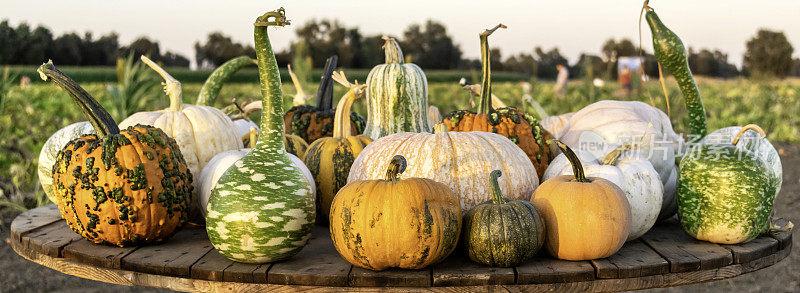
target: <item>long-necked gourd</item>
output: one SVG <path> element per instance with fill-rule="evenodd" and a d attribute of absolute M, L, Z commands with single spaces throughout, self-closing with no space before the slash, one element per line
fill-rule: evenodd
<path fill-rule="evenodd" d="M 215 101 L 225 82 L 226 82 L 237 72 L 242 68 L 246 66 L 256 64 L 255 60 L 247 56 L 238 56 L 227 61 L 218 67 L 212 72 L 204 83 L 198 95 L 196 105 L 207 106 L 214 106 Z"/>
<path fill-rule="evenodd" d="M 263 15 L 256 19 L 254 36 L 257 55 L 263 107 L 258 142 L 250 152 L 235 163 L 221 177 L 211 195 L 207 209 L 206 228 L 211 242 L 216 250 L 231 260 L 248 263 L 265 263 L 286 259 L 298 253 L 306 243 L 310 236 L 315 217 L 315 197 L 312 191 L 312 184 L 286 153 L 283 144 L 283 96 L 278 66 L 268 36 L 269 26 L 281 27 L 289 24 L 282 8 Z"/>

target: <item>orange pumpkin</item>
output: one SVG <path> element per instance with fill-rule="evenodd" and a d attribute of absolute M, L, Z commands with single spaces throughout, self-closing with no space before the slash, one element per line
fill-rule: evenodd
<path fill-rule="evenodd" d="M 581 163 L 573 151 L 559 140 L 555 142 L 572 164 L 575 175 L 562 175 L 546 181 L 539 186 L 532 198 L 533 203 L 544 218 L 546 227 L 545 248 L 554 257 L 566 260 L 588 260 L 608 257 L 617 252 L 625 242 L 629 233 L 631 218 L 630 206 L 624 192 L 612 182 L 601 178 L 591 177 L 586 179 Z"/>
<path fill-rule="evenodd" d="M 192 189 L 192 179 L 177 143 L 158 128 L 140 125 L 132 126 L 122 131 L 106 111 L 78 85 L 55 68 L 50 62 L 38 68 L 44 78 L 49 78 L 67 91 L 85 112 L 97 133 L 86 135 L 71 141 L 58 154 L 53 169 L 54 186 L 60 212 L 72 230 L 92 242 L 123 246 L 161 241 L 169 237 L 187 221 Z"/>

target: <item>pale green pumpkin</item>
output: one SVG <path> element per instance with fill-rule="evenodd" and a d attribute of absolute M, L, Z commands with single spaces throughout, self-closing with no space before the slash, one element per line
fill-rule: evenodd
<path fill-rule="evenodd" d="M 291 257 L 300 251 L 310 237 L 315 218 L 315 198 L 312 187 L 314 183 L 309 181 L 285 151 L 283 143 L 283 107 L 280 75 L 267 32 L 270 26 L 283 26 L 288 25 L 283 8 L 263 15 L 256 20 L 254 36 L 258 62 L 263 107 L 259 139 L 253 150 L 232 165 L 220 178 L 211 194 L 207 208 L 206 227 L 210 241 L 219 252 L 231 260 L 248 263 L 264 263 L 278 261 Z"/>
<path fill-rule="evenodd" d="M 405 63 L 402 52 L 397 42 L 392 38 L 384 37 L 385 43 L 383 47 L 385 51 L 386 63 L 378 65 L 371 70 L 367 78 L 367 86 L 366 95 L 368 116 L 365 129 L 363 134 L 373 139 L 400 132 L 432 132 L 428 119 L 428 97 L 427 80 L 423 71 L 416 65 L 412 63 Z"/>

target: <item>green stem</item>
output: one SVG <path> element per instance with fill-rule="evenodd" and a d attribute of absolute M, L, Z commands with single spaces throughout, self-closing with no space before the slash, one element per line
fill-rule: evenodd
<path fill-rule="evenodd" d="M 501 190 L 498 182 L 498 178 L 502 176 L 502 172 L 499 170 L 495 170 L 490 173 L 491 178 L 492 188 L 492 202 L 495 204 L 502 204 L 503 202 L 503 198 Z"/>
<path fill-rule="evenodd" d="M 483 73 L 482 80 L 482 84 L 478 114 L 488 114 L 494 111 L 492 106 L 491 91 L 491 72 L 490 47 L 488 43 L 488 37 L 495 31 L 500 28 L 506 28 L 504 24 L 499 24 L 491 29 L 484 30 L 480 35 L 481 49 L 482 69 Z"/>
<path fill-rule="evenodd" d="M 624 153 L 629 150 L 633 149 L 630 144 L 626 144 L 618 147 L 608 154 L 603 158 L 601 164 L 604 165 L 615 165 L 619 157 Z"/>
<path fill-rule="evenodd" d="M 565 155 L 569 161 L 572 166 L 575 179 L 574 181 L 579 182 L 591 182 L 586 177 L 580 160 L 574 152 L 567 145 L 562 142 L 558 140 L 553 140 L 557 146 Z"/>
<path fill-rule="evenodd" d="M 321 111 L 327 111 L 331 109 L 333 105 L 333 83 L 332 76 L 337 66 L 338 57 L 339 56 L 335 55 L 330 57 L 326 60 L 326 64 L 323 73 L 317 92 L 317 108 Z"/>
<path fill-rule="evenodd" d="M 249 65 L 257 64 L 257 61 L 247 56 L 241 56 L 229 60 L 215 69 L 207 79 L 201 89 L 197 100 L 196 105 L 213 106 L 224 84 L 237 72 L 242 68 Z"/>
<path fill-rule="evenodd" d="M 405 158 L 401 155 L 395 155 L 391 160 L 386 173 L 386 181 L 396 181 L 400 180 L 399 175 L 403 173 L 407 166 L 407 162 Z"/>
<path fill-rule="evenodd" d="M 386 36 L 381 37 L 385 42 L 382 48 L 384 49 L 385 57 L 385 64 L 404 64 L 404 57 L 401 49 L 397 41 L 393 38 Z"/>
<path fill-rule="evenodd" d="M 41 77 L 45 81 L 49 79 L 66 91 L 81 108 L 87 118 L 93 126 L 99 138 L 103 138 L 106 136 L 121 133 L 117 124 L 108 112 L 87 92 L 79 85 L 60 71 L 53 65 L 52 61 L 48 61 L 37 69 Z"/>
<path fill-rule="evenodd" d="M 290 24 L 285 16 L 284 9 L 282 7 L 276 11 L 266 13 L 258 18 L 255 23 L 254 34 L 255 47 L 257 54 L 258 67 L 261 91 L 263 97 L 262 104 L 262 113 L 259 137 L 261 143 L 257 146 L 262 146 L 268 149 L 283 149 L 283 96 L 281 86 L 281 80 L 277 62 L 274 55 L 269 39 L 268 30 L 270 26 L 284 26 Z"/>
<path fill-rule="evenodd" d="M 164 78 L 165 82 L 161 84 L 163 84 L 165 93 L 169 96 L 170 102 L 169 110 L 173 111 L 180 111 L 182 108 L 182 94 L 181 83 L 171 76 L 167 71 L 144 55 L 142 55 L 141 60 L 155 71 Z"/>

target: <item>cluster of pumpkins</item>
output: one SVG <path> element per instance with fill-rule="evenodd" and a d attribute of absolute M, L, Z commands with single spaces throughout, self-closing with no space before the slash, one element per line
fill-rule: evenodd
<path fill-rule="evenodd" d="M 232 260 L 249 263 L 274 262 L 293 256 L 305 246 L 315 222 L 328 223 L 335 248 L 351 264 L 376 271 L 391 267 L 417 269 L 442 261 L 460 244 L 473 261 L 493 266 L 515 266 L 536 254 L 542 246 L 555 258 L 570 260 L 605 258 L 617 252 L 625 242 L 644 235 L 657 221 L 678 213 L 687 232 L 698 239 L 721 243 L 745 243 L 770 228 L 769 215 L 782 179 L 779 156 L 758 126 L 727 128 L 714 132 L 725 141 L 694 141 L 697 153 L 719 151 L 740 156 L 683 156 L 687 144 L 674 131 L 665 113 L 642 102 L 600 101 L 574 113 L 540 118 L 512 107 L 494 108 L 492 100 L 489 36 L 503 25 L 481 32 L 483 74 L 478 111 L 461 110 L 442 116 L 428 105 L 427 80 L 421 68 L 405 61 L 396 40 L 385 38 L 386 63 L 372 69 L 365 84 L 350 83 L 342 71 L 335 71 L 336 57 L 329 59 L 319 86 L 317 106 L 296 106 L 284 112 L 279 70 L 268 37 L 267 27 L 288 25 L 283 9 L 263 14 L 255 23 L 256 61 L 246 57 L 235 58 L 216 70 L 205 84 L 196 105 L 182 104 L 180 83 L 145 56 L 141 59 L 165 78 L 165 90 L 171 102 L 166 110 L 136 113 L 117 125 L 107 112 L 85 91 L 49 63 L 38 68 L 43 78 L 50 79 L 67 91 L 90 120 L 61 129 L 46 143 L 40 158 L 40 181 L 72 229 L 92 242 L 122 246 L 163 241 L 190 219 L 204 220 L 210 241 L 219 252 Z M 239 68 L 254 63 L 258 65 L 263 101 L 246 106 L 235 119 L 210 106 L 225 80 Z M 331 107 L 334 80 L 349 89 L 335 108 Z M 367 119 L 350 111 L 351 105 L 366 94 Z M 261 109 L 260 125 L 247 120 L 251 109 Z M 686 103 L 691 111 L 700 102 L 698 117 L 705 118 L 699 97 Z"/>

